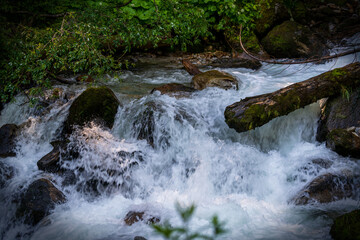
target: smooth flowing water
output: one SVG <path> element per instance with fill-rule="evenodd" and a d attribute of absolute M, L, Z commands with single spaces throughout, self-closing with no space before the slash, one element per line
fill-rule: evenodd
<path fill-rule="evenodd" d="M 333 216 L 359 207 L 359 201 L 347 199 L 327 204 L 297 206 L 290 201 L 306 184 L 319 175 L 349 169 L 359 174 L 360 164 L 348 158 L 341 157 L 314 139 L 320 112 L 319 102 L 272 121 L 256 130 L 239 134 L 227 126 L 224 120 L 225 107 L 245 97 L 271 92 L 296 82 L 302 81 L 334 68 L 343 66 L 353 61 L 355 56 L 347 56 L 332 62 L 318 65 L 284 66 L 264 65 L 260 70 L 234 69 L 220 69 L 236 76 L 240 82 L 239 91 L 210 88 L 193 94 L 188 98 L 176 98 L 149 92 L 154 86 L 175 82 L 188 85 L 192 78 L 183 70 L 156 67 L 125 73 L 121 82 L 108 80 L 105 84 L 114 90 L 122 105 L 118 110 L 114 126 L 111 130 L 101 128 L 94 124 L 76 131 L 70 136 L 70 146 L 76 147 L 80 156 L 73 161 L 62 161 L 63 167 L 74 172 L 77 178 L 75 185 L 63 185 L 63 177 L 39 171 L 36 164 L 39 159 L 52 150 L 50 142 L 56 138 L 65 119 L 72 101 L 62 104 L 55 104 L 51 110 L 38 117 L 27 104 L 20 104 L 26 100 L 19 96 L 16 103 L 7 104 L 0 117 L 0 125 L 7 123 L 21 124 L 27 122 L 17 144 L 17 156 L 1 160 L 14 168 L 15 174 L 0 191 L 0 239 L 131 239 L 139 235 L 151 239 L 160 239 L 147 224 L 140 222 L 127 226 L 124 222 L 125 215 L 130 211 L 143 211 L 175 226 L 182 223 L 175 209 L 176 201 L 185 206 L 195 204 L 197 208 L 190 225 L 192 229 L 207 229 L 212 215 L 217 214 L 229 231 L 219 239 L 330 239 L 329 232 Z M 14 221 L 18 197 L 32 181 L 41 177 L 48 177 L 67 196 L 66 204 L 56 206 L 52 213 L 34 228 Z M 145 140 L 138 140 L 137 136 L 141 129 L 141 124 L 150 119 L 154 122 L 152 145 Z M 106 185 L 98 184 L 95 195 L 88 185 L 88 179 L 110 183 Z M 313 159 L 324 159 L 331 165 L 328 169 L 315 164 Z M 80 94 L 84 89 L 84 85 L 65 90 Z"/>

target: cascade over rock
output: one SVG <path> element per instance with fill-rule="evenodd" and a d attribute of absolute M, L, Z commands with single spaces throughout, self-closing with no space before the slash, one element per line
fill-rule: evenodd
<path fill-rule="evenodd" d="M 65 195 L 60 191 L 47 179 L 42 178 L 37 180 L 30 184 L 24 195 L 21 200 L 21 203 L 16 212 L 17 217 L 25 217 L 25 223 L 35 225 L 42 220 L 45 216 L 49 215 L 50 211 L 55 208 L 55 205 L 63 203 L 66 201 Z"/>
<path fill-rule="evenodd" d="M 356 177 L 349 171 L 344 171 L 338 174 L 327 173 L 316 178 L 303 188 L 297 195 L 293 200 L 295 204 L 300 205 L 315 203 L 326 203 L 346 198 L 353 197 L 353 192 L 359 184 L 358 183 L 356 187 Z"/>
<path fill-rule="evenodd" d="M 346 88 L 354 88 L 360 86 L 360 63 L 353 63 L 341 68 L 335 69 L 301 82 L 294 84 L 271 93 L 246 98 L 227 107 L 226 108 L 224 113 L 226 122 L 230 128 L 234 128 L 237 132 L 242 132 L 250 130 L 265 124 L 274 118 L 287 114 L 323 98 L 334 96 L 341 94 L 341 89 Z"/>
<path fill-rule="evenodd" d="M 70 108 L 68 116 L 64 124 L 64 133 L 72 133 L 72 128 L 76 125 L 82 126 L 91 121 L 97 121 L 102 124 L 106 127 L 111 128 L 113 125 L 119 102 L 114 93 L 109 88 L 105 87 L 91 87 L 86 90 L 79 96 L 75 99 Z"/>

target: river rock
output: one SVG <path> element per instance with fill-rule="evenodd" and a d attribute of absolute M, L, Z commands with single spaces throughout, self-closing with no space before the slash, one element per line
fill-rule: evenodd
<path fill-rule="evenodd" d="M 345 198 L 349 198 L 353 196 L 353 191 L 357 188 L 354 184 L 354 178 L 353 174 L 349 171 L 344 171 L 338 174 L 328 173 L 317 177 L 303 188 L 297 195 L 293 200 L 296 205 L 302 205 L 316 203 L 327 203 Z"/>
<path fill-rule="evenodd" d="M 238 89 L 238 82 L 235 77 L 227 73 L 216 70 L 212 70 L 205 72 L 195 75 L 192 80 L 192 84 L 196 90 L 202 90 L 208 87 L 217 87 L 225 89 L 229 89 L 234 88 Z"/>
<path fill-rule="evenodd" d="M 147 224 L 154 224 L 160 222 L 160 219 L 157 217 L 151 216 L 144 212 L 139 212 L 131 211 L 127 213 L 124 219 L 126 225 L 130 226 L 137 222 L 142 221 L 146 223 Z"/>
<path fill-rule="evenodd" d="M 4 124 L 0 129 L 0 157 L 4 158 L 16 155 L 15 150 L 16 145 L 15 140 L 19 132 L 19 128 L 17 125 L 13 124 Z"/>
<path fill-rule="evenodd" d="M 47 172 L 54 173 L 58 172 L 60 170 L 60 166 L 58 164 L 60 160 L 60 147 L 54 147 L 53 150 L 41 158 L 37 163 L 39 170 L 42 170 Z"/>
<path fill-rule="evenodd" d="M 134 240 L 147 240 L 147 239 L 141 236 L 136 236 L 135 235 Z"/>
<path fill-rule="evenodd" d="M 193 92 L 197 91 L 196 89 L 182 85 L 183 84 L 173 83 L 169 83 L 152 89 L 151 93 L 152 95 L 155 91 L 159 91 L 161 94 L 165 94 L 170 96 L 181 97 L 186 97 L 190 96 Z"/>
<path fill-rule="evenodd" d="M 226 58 L 217 58 L 210 63 L 209 66 L 215 67 L 228 68 L 246 68 L 255 70 L 259 69 L 262 65 L 260 62 L 249 57 L 245 54 L 240 55 L 236 57 Z M 250 42 L 251 41 L 247 41 L 245 45 L 245 46 L 249 51 L 258 53 L 261 52 L 261 49 L 257 51 L 257 48 L 253 48 Z"/>
<path fill-rule="evenodd" d="M 287 21 L 273 28 L 266 36 L 261 42 L 266 52 L 275 57 L 280 58 L 284 58 L 319 57 L 323 56 L 326 52 L 325 46 L 315 34 L 306 26 L 300 24 L 293 21 Z"/>
<path fill-rule="evenodd" d="M 360 87 L 351 93 L 343 90 L 343 94 L 339 96 L 333 98 L 329 98 L 326 102 L 325 106 L 322 110 L 321 115 L 318 126 L 316 139 L 321 142 L 325 141 L 329 132 L 335 129 L 347 129 L 351 127 L 360 127 Z M 348 96 L 346 96 L 345 92 L 347 92 Z"/>
<path fill-rule="evenodd" d="M 334 223 L 331 228 L 330 233 L 331 237 L 335 240 L 345 240 L 360 239 L 360 210 L 355 210 L 353 211 L 345 214 L 335 219 Z"/>
<path fill-rule="evenodd" d="M 30 184 L 21 200 L 21 203 L 17 210 L 16 214 L 19 218 L 25 216 L 25 223 L 35 225 L 42 220 L 45 216 L 49 215 L 51 210 L 55 208 L 56 204 L 61 204 L 66 202 L 65 195 L 54 186 L 49 180 L 43 178 L 37 180 Z"/>
<path fill-rule="evenodd" d="M 330 132 L 327 137 L 326 146 L 328 147 L 339 154 L 343 156 L 348 156 L 356 158 L 360 158 L 360 128 L 356 129 L 357 128 L 352 128 L 348 129 L 335 129 Z M 354 131 L 357 130 L 359 131 Z"/>
<path fill-rule="evenodd" d="M 72 104 L 69 110 L 69 114 L 64 124 L 64 133 L 71 133 L 74 126 L 77 125 L 82 126 L 91 121 L 95 121 L 99 123 L 108 128 L 112 128 L 115 118 L 119 104 L 119 102 L 112 90 L 106 87 L 91 87 L 86 90 L 79 96 L 75 100 Z"/>

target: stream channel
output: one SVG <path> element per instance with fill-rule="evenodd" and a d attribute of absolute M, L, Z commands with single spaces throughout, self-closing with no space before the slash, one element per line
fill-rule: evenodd
<path fill-rule="evenodd" d="M 190 86 L 191 77 L 184 69 L 153 66 L 123 73 L 121 82 L 111 78 L 101 83 L 111 88 L 121 103 L 112 129 L 103 129 L 93 123 L 72 133 L 69 143 L 77 147 L 80 154 L 76 160 L 62 162 L 64 168 L 71 170 L 77 175 L 75 184 L 63 184 L 63 177 L 38 170 L 36 162 L 53 149 L 50 143 L 57 137 L 74 98 L 63 104 L 55 104 L 50 111 L 38 115 L 26 104 L 21 104 L 26 98 L 18 96 L 17 101 L 6 105 L 0 116 L 0 125 L 8 123 L 20 124 L 27 122 L 17 141 L 16 156 L 1 160 L 14 168 L 14 175 L 0 191 L 0 239 L 74 239 L 99 240 L 132 239 L 136 236 L 142 236 L 148 239 L 161 239 L 150 226 L 143 222 L 138 222 L 128 227 L 124 222 L 124 218 L 129 211 L 143 211 L 175 226 L 182 225 L 175 207 L 176 201 L 185 207 L 194 203 L 197 207 L 190 224 L 191 229 L 210 233 L 209 222 L 213 215 L 218 215 L 228 232 L 219 239 L 331 239 L 329 232 L 334 216 L 359 208 L 359 200 L 346 199 L 326 204 L 297 206 L 291 200 L 305 185 L 321 174 L 337 172 L 348 169 L 359 175 L 360 164 L 352 159 L 340 156 L 315 139 L 321 104 L 314 103 L 271 122 L 250 132 L 238 133 L 227 126 L 224 120 L 225 107 L 245 97 L 271 92 L 330 70 L 350 63 L 354 60 L 354 54 L 321 64 L 293 65 L 264 65 L 257 71 L 240 68 L 218 69 L 232 74 L 239 79 L 239 91 L 210 88 L 194 93 L 189 97 L 177 98 L 157 93 L 149 94 L 152 88 L 167 83 L 179 83 Z M 57 207 L 34 228 L 14 220 L 19 195 L 35 180 L 42 177 L 50 179 L 66 196 L 67 202 Z M 137 140 L 142 121 L 153 121 L 153 147 L 145 140 Z M 89 179 L 111 183 L 106 186 L 97 186 L 95 195 L 86 183 Z M 83 85 L 63 86 L 64 90 L 79 94 L 87 87 Z M 326 167 L 316 164 L 316 159 L 327 161 Z M 119 162 L 119 152 L 136 152 L 123 156 Z"/>

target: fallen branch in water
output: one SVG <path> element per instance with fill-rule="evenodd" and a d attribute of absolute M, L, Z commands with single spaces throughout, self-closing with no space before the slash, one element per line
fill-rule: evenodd
<path fill-rule="evenodd" d="M 248 51 L 247 51 L 243 45 L 242 40 L 242 25 L 240 26 L 240 30 L 239 37 L 240 45 L 243 51 L 250 57 L 254 59 L 259 61 L 268 63 L 273 64 L 281 64 L 285 65 L 292 64 L 303 64 L 307 63 L 318 62 L 335 58 L 352 54 L 359 52 L 360 52 L 360 48 L 355 48 L 352 50 L 351 50 L 341 53 L 333 55 L 325 56 L 320 58 L 303 60 L 301 61 L 281 61 L 265 59 L 260 58 L 253 55 Z"/>

